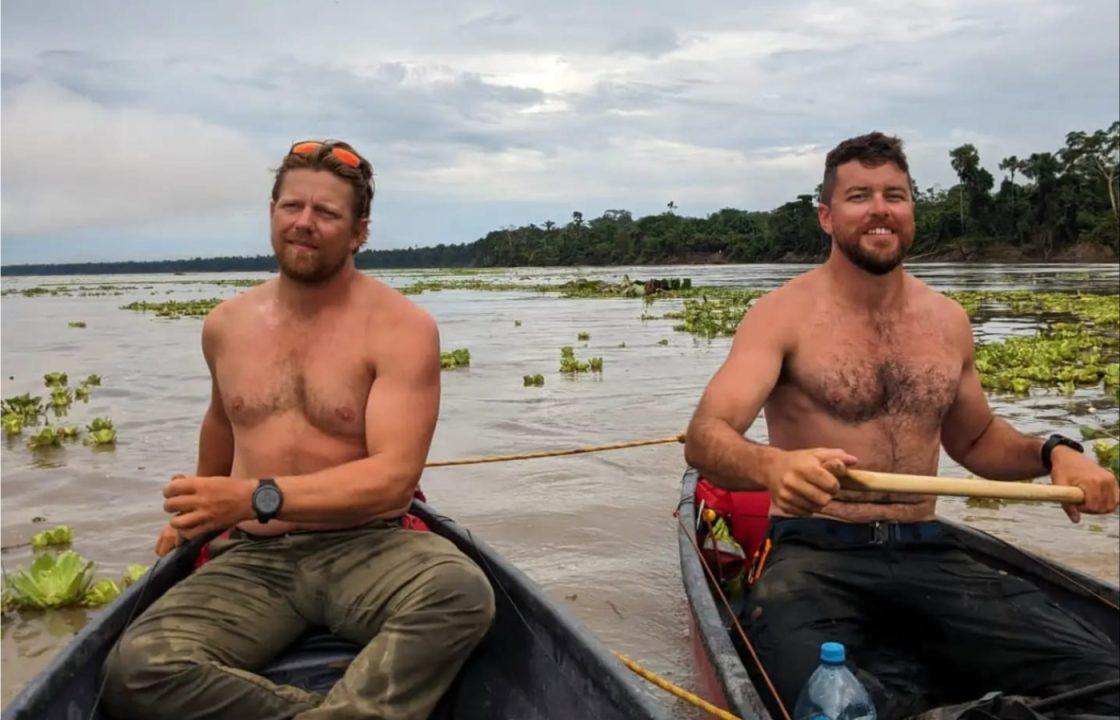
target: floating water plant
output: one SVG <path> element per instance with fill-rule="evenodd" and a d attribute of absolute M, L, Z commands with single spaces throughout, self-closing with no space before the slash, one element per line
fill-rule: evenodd
<path fill-rule="evenodd" d="M 84 321 L 68 321 L 68 327 L 75 328 L 86 328 L 87 326 Z"/>
<path fill-rule="evenodd" d="M 522 323 L 521 320 L 514 320 L 514 326 L 517 327 L 521 327 Z"/>
<path fill-rule="evenodd" d="M 23 425 L 23 419 L 18 415 L 5 413 L 0 420 L 5 434 L 10 436 L 14 435 L 18 435 L 22 433 Z"/>
<path fill-rule="evenodd" d="M 576 359 L 572 346 L 563 346 L 561 350 L 560 373 L 573 374 L 591 371 L 598 372 L 602 372 L 602 357 L 592 358 L 587 361 L 583 361 Z"/>
<path fill-rule="evenodd" d="M 43 549 L 52 546 L 68 545 L 72 542 L 73 536 L 72 529 L 67 526 L 60 525 L 52 529 L 32 535 L 31 544 L 34 549 Z"/>
<path fill-rule="evenodd" d="M 5 575 L 4 606 L 24 608 L 54 608 L 77 605 L 82 601 L 92 582 L 93 564 L 73 551 L 66 551 L 58 554 L 46 553 L 37 555 L 27 570 L 20 569 L 13 575 Z"/>
<path fill-rule="evenodd" d="M 588 341 L 590 338 L 590 333 L 588 332 L 582 331 L 577 334 L 577 341 Z"/>
<path fill-rule="evenodd" d="M 464 348 L 460 348 L 447 352 L 441 352 L 441 368 L 450 369 L 461 367 L 465 367 L 470 365 L 470 354 L 469 349 Z"/>
<path fill-rule="evenodd" d="M 1098 441 L 1093 444 L 1093 449 L 1099 463 L 1112 471 L 1118 482 L 1120 482 L 1120 443 L 1108 441 Z"/>
<path fill-rule="evenodd" d="M 97 417 L 87 427 L 88 433 L 83 441 L 85 445 L 96 446 L 103 446 L 115 444 L 116 433 L 111 420 L 103 417 Z"/>
<path fill-rule="evenodd" d="M 658 345 L 664 346 L 668 346 L 669 342 L 667 338 L 661 338 L 663 339 L 659 340 Z"/>
<path fill-rule="evenodd" d="M 121 309 L 155 313 L 159 317 L 171 318 L 192 317 L 203 317 L 222 301 L 220 297 L 194 300 L 180 301 L 168 301 L 161 303 L 152 303 L 141 301 L 137 301 L 121 307 Z"/>
<path fill-rule="evenodd" d="M 44 375 L 44 381 L 47 388 L 62 388 L 67 386 L 68 382 L 68 375 L 64 372 L 52 372 Z"/>
<path fill-rule="evenodd" d="M 14 415 L 20 418 L 24 426 L 33 426 L 38 425 L 45 411 L 42 402 L 42 398 L 38 396 L 32 397 L 29 393 L 4 399 L 0 407 L 4 416 Z"/>
<path fill-rule="evenodd" d="M 66 426 L 60 426 L 56 427 L 56 433 L 61 440 L 72 440 L 77 438 L 80 433 L 80 428 L 76 425 L 68 425 Z"/>
<path fill-rule="evenodd" d="M 544 385 L 544 377 L 540 373 L 535 375 L 527 375 L 523 376 L 523 383 L 525 387 L 535 386 L 539 387 Z"/>
<path fill-rule="evenodd" d="M 101 376 L 98 374 L 90 374 L 83 380 L 81 384 L 87 386 L 101 386 Z"/>
<path fill-rule="evenodd" d="M 33 449 L 39 449 L 61 445 L 61 438 L 56 431 L 54 427 L 48 425 L 40 430 L 39 432 L 28 439 L 27 446 Z"/>
<path fill-rule="evenodd" d="M 122 587 L 127 587 L 133 584 L 137 581 L 148 571 L 148 567 L 135 564 L 129 564 L 121 581 Z"/>
<path fill-rule="evenodd" d="M 56 417 L 61 417 L 66 415 L 73 402 L 73 394 L 69 388 L 61 387 L 54 387 L 51 394 L 50 404 Z"/>
<path fill-rule="evenodd" d="M 112 579 L 104 578 L 95 582 L 83 595 L 81 600 L 81 604 L 87 607 L 98 607 L 109 603 L 116 599 L 121 593 L 121 588 Z"/>
<path fill-rule="evenodd" d="M 89 386 L 83 384 L 74 389 L 74 399 L 88 404 L 90 394 Z"/>

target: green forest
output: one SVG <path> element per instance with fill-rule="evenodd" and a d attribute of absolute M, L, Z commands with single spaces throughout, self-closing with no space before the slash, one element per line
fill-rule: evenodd
<path fill-rule="evenodd" d="M 1023 157 L 1011 156 L 999 161 L 1000 182 L 982 164 L 977 148 L 970 143 L 950 150 L 948 159 L 959 181 L 950 188 L 920 187 L 915 178 L 916 238 L 909 257 L 950 260 L 1049 259 L 1076 244 L 1098 245 L 1111 258 L 1120 250 L 1120 177 L 1120 124 L 1118 120 L 1103 130 L 1067 133 L 1064 147 Z M 653 264 L 672 263 L 813 261 L 824 257 L 829 245 L 817 222 L 816 194 L 802 194 L 770 212 L 726 208 L 705 217 L 679 216 L 672 201 L 663 213 L 634 218 L 628 210 L 609 210 L 590 220 L 577 210 L 564 225 L 550 221 L 494 230 L 474 242 L 388 250 L 364 250 L 355 257 L 359 268 L 484 267 Z M 255 257 L 223 257 L 165 261 L 3 266 L 4 275 L 235 271 L 275 270 L 276 263 L 269 254 Z"/>

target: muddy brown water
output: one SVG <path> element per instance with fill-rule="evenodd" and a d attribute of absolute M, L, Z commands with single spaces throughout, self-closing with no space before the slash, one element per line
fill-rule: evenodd
<path fill-rule="evenodd" d="M 208 399 L 208 378 L 199 345 L 200 319 L 164 319 L 119 308 L 130 302 L 231 296 L 237 288 L 197 282 L 253 275 L 156 275 L 3 279 L 4 290 L 51 284 L 114 284 L 121 295 L 4 297 L 1 303 L 3 396 L 43 392 L 42 374 L 60 369 L 75 380 L 96 372 L 104 379 L 87 406 L 76 402 L 69 416 L 81 425 L 99 414 L 113 418 L 120 439 L 114 451 L 96 452 L 77 443 L 44 453 L 28 450 L 24 437 L 0 442 L 2 568 L 9 573 L 30 560 L 30 534 L 57 523 L 74 529 L 74 549 L 98 564 L 98 576 L 119 577 L 128 563 L 152 564 L 155 535 L 164 523 L 159 489 L 172 474 L 194 468 L 198 425 Z M 672 435 L 683 430 L 705 384 L 726 355 L 731 339 L 703 340 L 672 330 L 673 320 L 639 318 L 675 310 L 680 301 L 656 301 L 650 309 L 640 299 L 565 299 L 532 291 L 455 291 L 412 296 L 438 320 L 444 349 L 470 348 L 471 367 L 444 372 L 441 416 L 430 456 L 433 460 L 546 450 Z M 687 606 L 680 582 L 674 517 L 683 462 L 680 446 L 667 445 L 561 458 L 428 470 L 421 483 L 431 502 L 507 557 L 609 646 L 685 687 L 695 687 Z M 1089 517 L 1072 526 L 1058 507 L 1026 504 L 975 510 L 958 499 L 945 499 L 938 511 L 1116 584 L 1120 573 L 1119 517 Z M 915 265 L 915 272 L 938 289 L 1009 289 L 1116 292 L 1119 276 L 1115 265 L 945 265 Z M 98 611 L 16 612 L 3 617 L 0 668 L 3 705 Z M 559 282 L 576 277 L 691 277 L 694 283 L 772 289 L 806 266 L 754 266 L 512 269 L 468 276 L 485 280 Z M 1079 435 L 1078 426 L 1116 421 L 1118 407 L 1099 389 L 1079 390 L 1072 399 L 1041 390 L 1026 400 L 992 395 L 993 408 L 1026 433 Z M 1035 330 L 1034 320 L 996 315 L 976 325 L 977 338 L 985 342 Z M 559 348 L 571 344 L 579 357 L 603 356 L 603 374 L 564 378 L 559 373 Z M 376 273 L 398 287 L 420 279 L 462 278 L 442 271 Z M 540 389 L 523 387 L 522 375 L 541 373 L 546 381 Z M 941 474 L 963 474 L 951 460 L 943 456 Z M 765 440 L 765 422 L 760 418 L 748 435 Z M 644 690 L 675 708 L 658 689 Z M 86 328 L 67 327 L 80 319 Z"/>

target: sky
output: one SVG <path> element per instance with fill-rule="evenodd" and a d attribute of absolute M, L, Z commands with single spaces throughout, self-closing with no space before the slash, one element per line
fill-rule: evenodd
<path fill-rule="evenodd" d="M 1068 131 L 1103 129 L 1120 116 L 1120 3 L 1110 0 L 1055 3 L 1051 0 L 916 0 L 899 4 L 805 0 L 689 3 L 640 0 L 499 3 L 327 1 L 164 2 L 4 0 L 0 8 L 0 262 L 7 264 L 267 254 L 270 175 L 294 140 L 314 138 L 346 139 L 375 164 L 376 182 L 370 248 L 393 248 L 474 241 L 490 230 L 627 208 L 637 216 L 664 211 L 671 200 L 683 215 L 702 216 L 726 206 L 766 211 L 816 188 L 827 151 L 845 138 L 877 129 L 902 136 L 919 186 L 954 185 L 948 150 L 972 142 L 997 180 L 1000 158 L 1060 149 Z"/>

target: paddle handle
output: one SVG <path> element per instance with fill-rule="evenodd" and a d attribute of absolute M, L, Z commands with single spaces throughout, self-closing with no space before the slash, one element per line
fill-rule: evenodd
<path fill-rule="evenodd" d="M 1085 502 L 1084 492 L 1078 487 L 972 479 L 952 478 L 899 474 L 853 469 L 848 469 L 846 477 L 839 478 L 844 489 L 884 492 L 906 493 L 1040 501 L 1079 505 Z"/>

